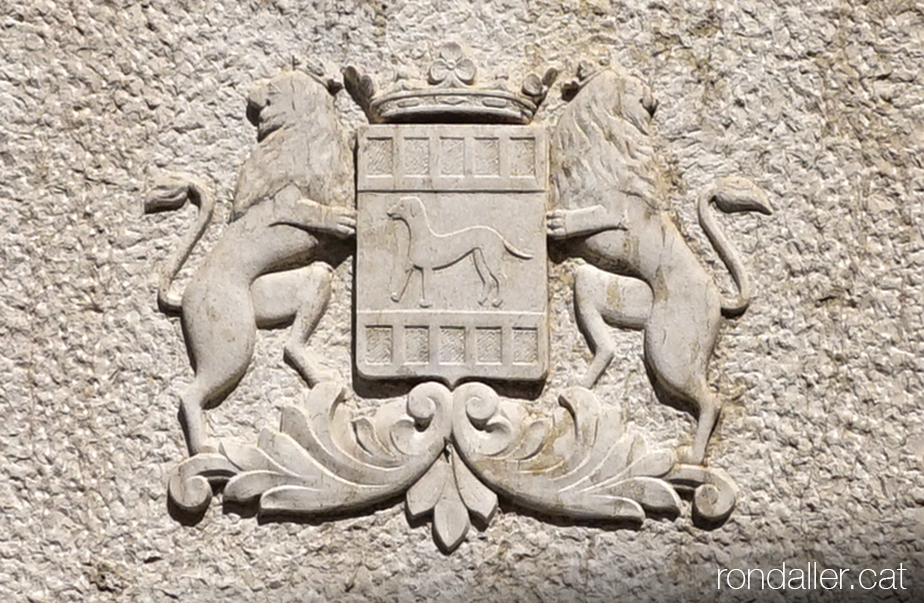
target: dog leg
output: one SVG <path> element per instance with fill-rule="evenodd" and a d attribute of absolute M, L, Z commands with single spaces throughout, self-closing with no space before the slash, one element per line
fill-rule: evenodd
<path fill-rule="evenodd" d="M 498 237 L 497 244 L 493 249 L 490 265 L 495 269 L 490 273 L 491 277 L 494 281 L 494 298 L 490 304 L 496 308 L 500 308 L 504 303 L 504 299 L 501 295 L 500 291 L 507 281 L 507 276 L 504 272 L 504 240 Z"/>
<path fill-rule="evenodd" d="M 432 306 L 432 302 L 427 300 L 426 287 L 427 282 L 432 274 L 433 270 L 429 268 L 424 268 L 422 267 L 420 271 L 421 277 L 421 295 L 419 303 L 420 307 L 427 308 Z"/>
<path fill-rule="evenodd" d="M 491 272 L 485 261 L 481 248 L 474 248 L 472 255 L 476 270 L 482 282 L 482 290 L 478 302 L 482 306 L 486 303 L 490 292 L 490 284 Z"/>
<path fill-rule="evenodd" d="M 391 294 L 392 301 L 399 302 L 403 297 L 406 291 L 414 271 L 414 265 L 408 265 L 402 277 L 403 282 L 399 289 Z"/>
<path fill-rule="evenodd" d="M 491 302 L 493 307 L 500 307 L 503 301 L 500 295 L 501 284 L 501 280 L 504 276 L 502 270 L 505 250 L 503 241 L 497 233 L 493 233 L 492 239 L 476 249 L 475 253 L 480 254 L 485 278 L 486 288 L 484 292 L 484 298 L 486 302 L 493 290 L 493 295 Z"/>
<path fill-rule="evenodd" d="M 498 272 L 494 275 L 495 287 L 495 297 L 491 304 L 496 308 L 500 308 L 504 302 L 501 293 L 501 289 L 506 283 L 506 275 L 503 271 L 502 265 L 498 265 Z"/>

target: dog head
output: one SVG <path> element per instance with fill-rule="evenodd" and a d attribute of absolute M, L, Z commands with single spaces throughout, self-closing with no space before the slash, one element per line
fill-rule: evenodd
<path fill-rule="evenodd" d="M 386 213 L 392 220 L 405 220 L 418 217 L 422 211 L 423 207 L 421 201 L 415 197 L 403 197 L 388 209 Z"/>

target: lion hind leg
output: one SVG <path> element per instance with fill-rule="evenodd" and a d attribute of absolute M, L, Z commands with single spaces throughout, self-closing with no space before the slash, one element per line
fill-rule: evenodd
<path fill-rule="evenodd" d="M 284 358 L 311 387 L 322 381 L 336 379 L 332 372 L 320 369 L 317 359 L 307 348 L 307 343 L 327 308 L 331 295 L 332 270 L 327 264 L 316 262 L 308 266 L 295 270 L 265 275 L 256 280 L 252 289 L 254 304 L 257 309 L 257 323 L 261 326 L 277 326 L 291 321 L 292 326 L 284 348 Z"/>
<path fill-rule="evenodd" d="M 251 287 L 251 291 L 255 313 L 255 320 L 258 328 L 265 329 L 285 326 L 292 323 L 302 303 L 302 297 L 307 291 L 306 282 L 312 279 L 310 267 L 306 267 L 295 270 L 265 274 L 256 279 Z"/>
<path fill-rule="evenodd" d="M 707 446 L 718 419 L 721 407 L 720 399 L 711 391 L 706 382 L 707 365 L 712 355 L 721 317 L 718 301 L 718 293 L 703 296 L 688 293 L 686 297 L 670 303 L 655 304 L 653 312 L 645 331 L 645 361 L 653 384 L 662 402 L 695 412 L 697 419 L 697 426 L 692 447 L 685 460 L 693 464 L 703 464 Z M 711 296 L 707 304 L 699 303 Z"/>
<path fill-rule="evenodd" d="M 611 274 L 591 266 L 583 265 L 576 270 L 574 289 L 575 311 L 579 326 L 594 354 L 591 365 L 578 384 L 591 389 L 607 368 L 615 355 L 615 342 L 610 332 L 609 326 L 633 329 L 643 329 L 650 315 L 652 300 L 651 290 L 645 283 L 633 278 Z"/>
<path fill-rule="evenodd" d="M 674 388 L 664 381 L 649 364 L 648 368 L 658 397 L 661 402 L 682 409 L 695 411 L 697 422 L 692 445 L 688 447 L 682 447 L 679 457 L 682 463 L 700 465 L 704 464 L 708 445 L 719 418 L 721 410 L 721 403 L 717 396 L 710 391 L 704 379 L 694 379 L 689 382 L 681 389 Z"/>
<path fill-rule="evenodd" d="M 238 342 L 210 356 L 199 354 L 196 358 L 196 373 L 193 382 L 189 384 L 180 397 L 179 419 L 184 430 L 190 455 L 217 451 L 217 445 L 210 440 L 203 410 L 219 406 L 240 381 L 250 363 L 254 346 L 254 335 L 245 330 Z"/>
<path fill-rule="evenodd" d="M 686 460 L 687 463 L 698 465 L 704 464 L 707 446 L 718 420 L 721 408 L 718 398 L 708 390 L 706 383 L 702 382 L 696 395 L 698 400 L 697 405 L 699 409 L 696 430 L 692 448 Z"/>
<path fill-rule="evenodd" d="M 208 432 L 204 414 L 204 407 L 209 404 L 208 393 L 198 378 L 188 387 L 181 396 L 179 415 L 180 421 L 185 435 L 190 456 L 194 456 L 201 453 L 218 452 L 218 447 L 208 436 Z"/>
<path fill-rule="evenodd" d="M 194 380 L 181 395 L 180 418 L 186 432 L 189 450 L 192 455 L 213 450 L 213 445 L 209 442 L 203 411 L 218 406 L 237 385 L 246 372 L 252 358 L 255 342 L 254 312 L 248 288 L 232 281 L 221 285 L 201 274 L 189 284 L 183 299 L 182 327 L 187 348 L 195 374 Z"/>

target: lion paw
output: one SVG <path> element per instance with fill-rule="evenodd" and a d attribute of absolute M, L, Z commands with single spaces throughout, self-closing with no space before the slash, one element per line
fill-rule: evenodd
<path fill-rule="evenodd" d="M 703 456 L 694 454 L 692 447 L 688 446 L 680 446 L 677 451 L 677 458 L 679 463 L 683 464 L 701 466 L 705 466 L 705 462 Z"/>
<path fill-rule="evenodd" d="M 212 454 L 219 453 L 221 448 L 219 440 L 208 438 L 199 445 L 196 448 L 189 456 L 192 457 L 203 454 Z"/>

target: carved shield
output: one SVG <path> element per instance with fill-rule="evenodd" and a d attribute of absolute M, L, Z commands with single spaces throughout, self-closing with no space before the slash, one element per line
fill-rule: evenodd
<path fill-rule="evenodd" d="M 358 134 L 356 289 L 356 361 L 359 374 L 367 378 L 438 378 L 452 385 L 461 379 L 542 380 L 548 368 L 547 261 L 545 229 L 548 159 L 546 132 L 542 127 L 478 125 L 371 125 Z"/>

